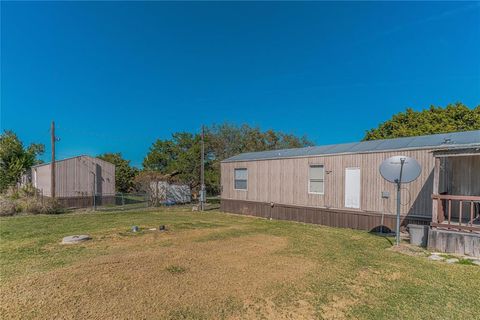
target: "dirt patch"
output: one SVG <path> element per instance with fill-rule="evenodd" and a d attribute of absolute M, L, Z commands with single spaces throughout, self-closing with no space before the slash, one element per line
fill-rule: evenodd
<path fill-rule="evenodd" d="M 4 286 L 0 293 L 0 316 L 5 319 L 24 318 L 88 319 L 187 318 L 256 318 L 259 314 L 272 318 L 288 318 L 292 312 L 312 315 L 313 311 L 306 301 L 298 301 L 297 307 L 281 310 L 264 295 L 271 284 L 288 283 L 295 286 L 314 265 L 309 260 L 277 254 L 288 245 L 285 238 L 264 235 L 248 236 L 218 241 L 196 242 L 191 239 L 205 233 L 195 230 L 174 235 L 132 237 L 125 240 L 120 236 L 107 255 L 92 258 L 63 268 L 14 279 Z M 249 301 L 253 301 L 259 312 L 249 312 Z M 160 245 L 169 240 L 170 246 Z"/>
<path fill-rule="evenodd" d="M 363 301 L 367 293 L 367 288 L 381 287 L 381 281 L 379 276 L 379 272 L 367 268 L 360 271 L 346 286 L 347 290 L 339 294 L 332 296 L 329 303 L 322 307 L 322 311 L 321 314 L 324 319 L 346 319 L 349 317 L 348 310 L 355 305 Z"/>
<path fill-rule="evenodd" d="M 399 272 L 393 271 L 395 272 L 388 273 L 390 274 L 385 275 L 385 279 L 389 281 L 394 281 L 399 280 L 402 276 L 403 275 Z"/>
<path fill-rule="evenodd" d="M 414 256 L 425 257 L 429 255 L 428 251 L 420 247 L 412 245 L 405 243 L 403 243 L 398 246 L 393 246 L 388 248 L 387 250 L 388 250 L 411 256 Z"/>
<path fill-rule="evenodd" d="M 273 302 L 271 298 L 264 299 L 258 299 L 255 301 L 246 301 L 245 306 L 246 313 L 237 319 L 287 319 L 306 320 L 315 318 L 315 311 L 311 303 L 308 301 L 301 299 L 294 301 L 290 305 L 281 307 L 277 304 Z"/>

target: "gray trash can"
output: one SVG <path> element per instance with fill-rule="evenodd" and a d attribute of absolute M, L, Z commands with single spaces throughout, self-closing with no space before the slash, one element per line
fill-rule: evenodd
<path fill-rule="evenodd" d="M 429 225 L 424 225 L 408 224 L 407 226 L 410 236 L 410 243 L 413 245 L 425 247 L 427 246 L 428 232 Z"/>

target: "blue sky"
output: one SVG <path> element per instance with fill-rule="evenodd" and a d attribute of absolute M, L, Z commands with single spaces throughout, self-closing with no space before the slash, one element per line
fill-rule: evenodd
<path fill-rule="evenodd" d="M 138 166 L 155 138 L 167 138 L 174 131 L 198 131 L 202 124 L 229 122 L 238 124 L 247 123 L 266 129 L 270 128 L 307 136 L 319 145 L 360 140 L 365 131 L 408 107 L 418 109 L 460 101 L 470 106 L 480 105 L 480 2 L 439 3 L 339 2 L 294 3 L 250 2 L 245 3 L 81 2 L 45 2 L 35 3 L 1 2 L 1 129 L 13 129 L 24 141 L 45 143 L 49 152 L 49 121 L 55 119 L 60 140 L 57 146 L 58 158 L 82 154 L 98 154 L 104 152 L 120 152 Z"/>

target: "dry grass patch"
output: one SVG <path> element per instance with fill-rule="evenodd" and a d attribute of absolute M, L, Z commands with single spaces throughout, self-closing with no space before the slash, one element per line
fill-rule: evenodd
<path fill-rule="evenodd" d="M 389 250 L 411 256 L 423 257 L 427 257 L 431 254 L 426 250 L 421 247 L 416 246 L 406 243 L 402 243 L 398 246 L 392 246 Z"/>
<path fill-rule="evenodd" d="M 366 294 L 365 288 L 370 287 L 375 287 L 380 285 L 380 282 L 372 270 L 365 269 L 360 271 L 352 281 L 346 285 L 346 290 L 339 294 L 332 296 L 330 302 L 322 307 L 322 317 L 325 319 L 347 319 L 348 314 L 346 313 L 350 308 L 358 303 L 363 302 Z"/>
<path fill-rule="evenodd" d="M 453 319 L 473 319 L 480 314 L 477 294 L 480 290 L 480 268 L 475 266 L 439 264 L 428 260 L 421 250 L 403 246 L 400 252 L 391 249 L 391 240 L 364 232 L 224 214 L 218 212 L 198 213 L 169 210 L 137 211 L 118 213 L 93 213 L 0 218 L 0 319 L 292 319 L 435 319 L 441 316 Z M 68 247 L 60 244 L 62 237 L 74 234 L 91 234 L 93 241 Z M 147 230 L 157 225 L 167 225 L 169 231 L 161 232 Z M 132 225 L 140 226 L 143 232 L 133 233 L 129 231 Z"/>
<path fill-rule="evenodd" d="M 275 254 L 288 244 L 285 238 L 263 235 L 239 237 L 218 241 L 193 242 L 192 237 L 202 236 L 206 231 L 181 232 L 177 237 L 170 235 L 166 236 L 174 243 L 170 246 L 155 246 L 155 234 L 129 238 L 128 250 L 113 250 L 110 254 L 95 257 L 53 271 L 16 278 L 0 293 L 2 303 L 1 310 L 2 318 L 56 318 L 61 317 L 66 319 L 83 318 L 105 319 L 110 318 L 167 318 L 186 317 L 199 318 L 222 314 L 229 317 L 256 318 L 260 315 L 281 317 L 283 312 L 275 310 L 275 305 L 263 298 L 263 294 L 273 283 L 297 283 L 312 267 L 311 261 Z M 249 308 L 243 301 L 254 301 L 258 311 L 253 313 L 244 312 Z M 137 246 L 142 246 L 143 250 L 131 250 Z"/>

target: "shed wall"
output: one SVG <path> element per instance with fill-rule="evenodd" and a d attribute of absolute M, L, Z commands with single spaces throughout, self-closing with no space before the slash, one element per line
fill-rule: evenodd
<path fill-rule="evenodd" d="M 96 158 L 83 156 L 69 159 L 56 162 L 55 168 L 56 174 L 56 197 L 76 197 L 92 195 L 96 187 L 97 195 L 111 195 L 115 194 L 115 165 Z M 44 165 L 32 168 L 32 182 L 36 188 L 42 190 L 44 196 L 50 196 L 51 186 L 50 180 L 51 164 Z"/>
<path fill-rule="evenodd" d="M 50 196 L 50 194 L 51 188 L 50 190 L 51 182 L 50 178 L 51 170 L 51 166 L 49 165 L 42 165 L 44 166 L 40 166 L 32 168 L 32 184 L 38 189 L 46 196 Z"/>
<path fill-rule="evenodd" d="M 310 207 L 340 209 L 345 209 L 344 203 L 345 191 L 345 169 L 352 167 L 360 168 L 361 173 L 361 203 L 359 211 L 368 212 L 395 213 L 395 186 L 382 178 L 379 172 L 379 166 L 384 159 L 397 155 L 405 155 L 415 158 L 422 167 L 422 172 L 419 178 L 410 184 L 405 184 L 402 189 L 402 214 L 427 217 L 431 216 L 433 180 L 434 157 L 429 150 L 412 150 L 410 151 L 337 155 L 284 159 L 245 161 L 247 162 L 224 162 L 221 166 L 222 199 L 251 201 Z M 308 172 L 310 164 L 323 164 L 325 169 L 325 191 L 323 195 L 308 193 Z M 234 190 L 233 186 L 234 178 L 234 168 L 248 168 L 248 187 L 246 191 Z M 390 192 L 390 197 L 386 199 L 382 198 L 382 191 Z"/>

